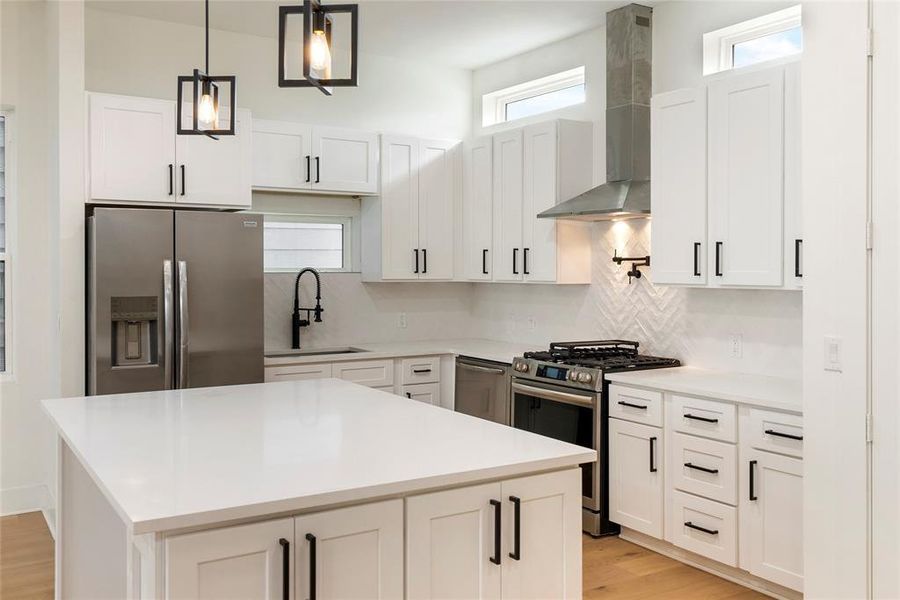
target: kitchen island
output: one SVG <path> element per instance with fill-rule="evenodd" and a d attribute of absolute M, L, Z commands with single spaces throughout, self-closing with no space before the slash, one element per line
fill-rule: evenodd
<path fill-rule="evenodd" d="M 43 402 L 59 433 L 59 485 L 56 569 L 58 598 L 413 598 L 442 597 L 581 598 L 581 464 L 596 460 L 596 452 L 335 379 L 315 380 L 53 400 Z"/>

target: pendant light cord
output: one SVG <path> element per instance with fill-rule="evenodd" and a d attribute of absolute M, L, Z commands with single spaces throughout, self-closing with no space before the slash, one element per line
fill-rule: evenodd
<path fill-rule="evenodd" d="M 209 0 L 205 0 L 205 63 L 206 75 L 210 75 L 209 66 Z"/>

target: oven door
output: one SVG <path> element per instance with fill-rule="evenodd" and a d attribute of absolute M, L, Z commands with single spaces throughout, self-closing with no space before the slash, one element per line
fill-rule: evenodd
<path fill-rule="evenodd" d="M 512 423 L 514 427 L 592 449 L 597 449 L 600 435 L 600 393 L 577 390 L 565 387 L 532 382 L 525 383 L 521 380 L 514 380 L 511 387 L 512 401 Z M 581 465 L 583 506 L 596 512 L 601 508 L 599 494 L 600 460 Z"/>

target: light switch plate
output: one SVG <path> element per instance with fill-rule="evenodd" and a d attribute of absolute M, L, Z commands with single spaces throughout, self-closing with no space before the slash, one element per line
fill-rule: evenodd
<path fill-rule="evenodd" d="M 399 314 L 398 325 L 399 328 L 406 329 L 408 326 L 407 313 L 403 312 Z"/>
<path fill-rule="evenodd" d="M 731 334 L 729 337 L 729 350 L 731 358 L 735 358 L 739 359 L 742 358 L 742 334 Z"/>
<path fill-rule="evenodd" d="M 835 336 L 825 336 L 824 341 L 824 371 L 842 372 L 842 338 Z"/>

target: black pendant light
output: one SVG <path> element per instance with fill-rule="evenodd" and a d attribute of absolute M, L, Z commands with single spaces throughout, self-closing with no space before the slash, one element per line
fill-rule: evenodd
<path fill-rule="evenodd" d="M 358 87 L 358 6 L 354 4 L 323 5 L 317 0 L 304 0 L 303 5 L 282 6 L 279 10 L 279 68 L 279 87 L 315 87 L 327 95 L 331 95 L 334 87 Z M 331 15 L 346 12 L 350 17 L 350 53 L 349 78 L 332 78 L 332 31 L 335 23 Z M 303 78 L 295 79 L 287 77 L 285 52 L 287 23 L 289 15 L 302 15 L 303 20 L 301 54 L 302 72 Z"/>
<path fill-rule="evenodd" d="M 223 135 L 235 135 L 236 93 L 236 76 L 211 76 L 209 69 L 209 0 L 205 0 L 205 71 L 194 69 L 192 75 L 178 77 L 177 109 L 177 135 L 205 135 L 214 139 Z M 184 116 L 185 103 L 188 95 L 191 114 Z"/>

